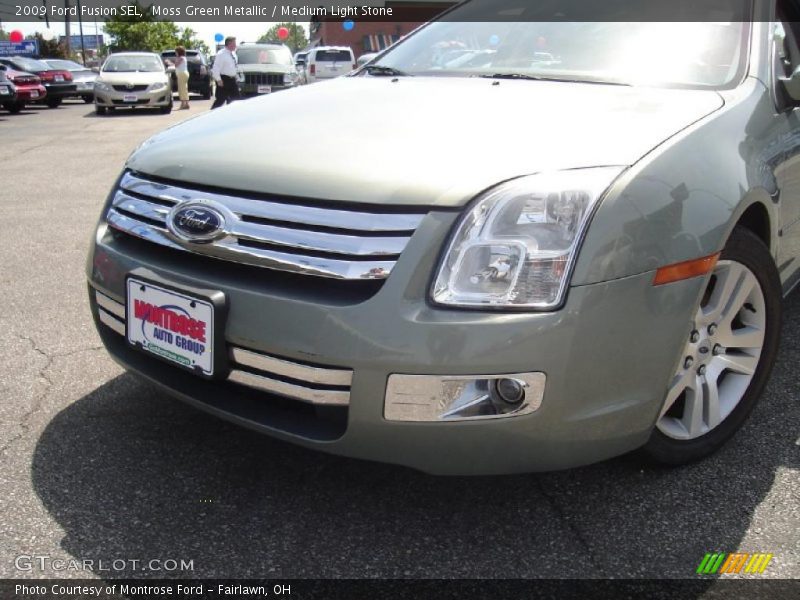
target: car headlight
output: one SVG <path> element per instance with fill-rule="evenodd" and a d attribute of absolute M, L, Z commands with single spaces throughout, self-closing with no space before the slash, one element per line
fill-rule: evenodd
<path fill-rule="evenodd" d="M 500 185 L 482 195 L 462 217 L 444 256 L 432 289 L 432 298 L 435 303 L 452 306 L 544 310 L 556 308 L 562 301 L 583 234 L 600 197 L 622 171 L 622 167 L 602 167 L 540 174 L 523 177 Z"/>
<path fill-rule="evenodd" d="M 292 73 L 291 72 L 289 73 L 285 73 L 283 79 L 285 84 L 291 85 L 295 83 L 297 79 L 298 76 L 296 72 Z"/>
<path fill-rule="evenodd" d="M 152 92 L 157 91 L 164 89 L 166 89 L 168 86 L 166 82 L 158 82 L 152 84 L 148 87 L 148 91 Z"/>
<path fill-rule="evenodd" d="M 94 88 L 95 90 L 104 91 L 111 91 L 111 86 L 101 81 L 95 81 L 94 84 Z"/>

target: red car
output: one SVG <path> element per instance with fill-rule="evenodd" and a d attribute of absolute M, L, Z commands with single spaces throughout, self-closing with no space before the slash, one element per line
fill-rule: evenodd
<path fill-rule="evenodd" d="M 0 63 L 8 68 L 33 74 L 39 77 L 47 92 L 45 102 L 51 109 L 59 106 L 64 98 L 76 95 L 77 88 L 73 81 L 72 75 L 68 70 L 58 69 L 51 69 L 46 63 L 26 57 L 15 56 L 11 57 L 0 57 Z M 38 102 L 42 100 L 34 100 Z"/>
<path fill-rule="evenodd" d="M 7 79 L 13 83 L 17 92 L 16 98 L 12 101 L 3 103 L 3 107 L 11 113 L 17 113 L 21 111 L 25 105 L 34 102 L 39 102 L 45 100 L 47 95 L 46 88 L 43 86 L 39 77 L 30 73 L 16 70 L 6 66 L 5 73 Z"/>

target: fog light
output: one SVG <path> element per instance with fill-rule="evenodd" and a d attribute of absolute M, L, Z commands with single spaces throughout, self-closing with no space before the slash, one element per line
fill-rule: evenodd
<path fill-rule="evenodd" d="M 503 401 L 509 404 L 514 405 L 518 404 L 524 400 L 525 396 L 524 384 L 516 380 L 507 378 L 503 378 L 495 380 L 494 385 L 494 389 L 499 398 Z"/>
<path fill-rule="evenodd" d="M 387 385 L 384 410 L 384 416 L 387 420 L 425 422 L 474 420 L 520 416 L 532 413 L 541 406 L 546 380 L 545 374 L 535 372 L 506 375 L 444 376 L 416 375 L 390 375 Z"/>

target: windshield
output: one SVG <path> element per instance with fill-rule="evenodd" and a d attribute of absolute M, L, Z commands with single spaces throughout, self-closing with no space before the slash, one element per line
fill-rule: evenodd
<path fill-rule="evenodd" d="M 745 66 L 749 25 L 741 22 L 440 22 L 433 23 L 387 52 L 377 64 L 409 75 L 426 76 L 506 77 L 681 87 L 720 88 L 740 81 Z"/>
<path fill-rule="evenodd" d="M 143 55 L 123 55 L 119 56 L 112 56 L 108 58 L 102 69 L 105 72 L 164 72 L 164 66 L 161 60 L 157 56 Z"/>
<path fill-rule="evenodd" d="M 12 60 L 18 69 L 25 71 L 34 71 L 32 72 L 50 70 L 51 67 L 40 61 L 23 57 L 16 57 Z"/>
<path fill-rule="evenodd" d="M 260 47 L 240 47 L 236 51 L 239 64 L 274 64 L 292 66 L 293 64 L 291 52 L 287 47 L 272 47 L 268 48 Z"/>
<path fill-rule="evenodd" d="M 59 69 L 72 71 L 76 71 L 87 70 L 87 68 L 75 62 L 67 60 L 53 59 L 46 60 L 48 65 L 55 69 Z"/>

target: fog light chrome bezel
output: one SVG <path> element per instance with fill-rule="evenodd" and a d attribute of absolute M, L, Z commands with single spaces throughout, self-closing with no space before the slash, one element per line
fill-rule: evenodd
<path fill-rule="evenodd" d="M 546 382 L 546 374 L 539 372 L 486 375 L 418 375 L 392 374 L 388 377 L 384 405 L 384 418 L 389 421 L 418 422 L 438 422 L 442 423 L 510 418 L 531 414 L 539 409 L 542 403 Z M 496 390 L 497 382 L 504 379 L 515 380 L 522 388 L 525 397 L 515 403 L 500 398 Z"/>

